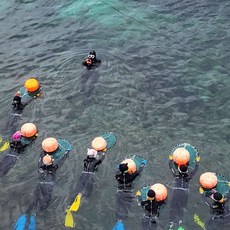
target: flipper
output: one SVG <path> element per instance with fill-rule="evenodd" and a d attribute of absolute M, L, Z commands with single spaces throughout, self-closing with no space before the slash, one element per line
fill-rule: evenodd
<path fill-rule="evenodd" d="M 28 228 L 28 230 L 36 230 L 36 226 L 35 217 L 33 214 L 30 218 L 30 222 Z"/>
<path fill-rule="evenodd" d="M 75 211 L 75 212 L 79 209 L 80 205 L 81 199 L 82 194 L 80 193 L 79 193 L 70 207 L 70 211 Z"/>
<path fill-rule="evenodd" d="M 205 224 L 201 221 L 200 217 L 196 214 L 194 214 L 194 221 L 204 230 L 206 230 Z"/>
<path fill-rule="evenodd" d="M 24 214 L 20 216 L 17 221 L 14 227 L 14 230 L 25 230 L 25 228 L 27 220 L 26 214 Z"/>
<path fill-rule="evenodd" d="M 70 227 L 71 228 L 75 227 L 75 223 L 71 212 L 70 209 L 67 209 L 66 212 L 65 223 L 65 227 Z"/>
<path fill-rule="evenodd" d="M 124 227 L 124 223 L 121 221 L 117 221 L 113 229 L 114 230 L 124 230 L 125 228 Z"/>
<path fill-rule="evenodd" d="M 2 152 L 8 149 L 10 145 L 8 141 L 6 141 L 0 148 L 0 152 Z"/>

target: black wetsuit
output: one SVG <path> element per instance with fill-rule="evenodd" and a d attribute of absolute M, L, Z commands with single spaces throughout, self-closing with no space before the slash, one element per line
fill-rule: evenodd
<path fill-rule="evenodd" d="M 0 177 L 1 177 L 7 174 L 11 168 L 15 165 L 17 160 L 18 160 L 19 156 L 24 150 L 26 147 L 27 146 L 35 140 L 37 136 L 33 136 L 35 137 L 28 138 L 22 137 L 23 138 L 27 141 L 24 143 L 21 142 L 23 141 L 11 141 L 10 144 L 10 148 L 8 151 L 8 152 L 0 163 Z"/>
<path fill-rule="evenodd" d="M 142 219 L 142 226 L 143 230 L 153 230 L 157 229 L 156 220 L 156 216 L 157 218 L 160 214 L 160 208 L 164 206 L 165 202 L 166 201 L 159 202 L 155 200 L 148 200 L 142 201 L 141 196 L 137 196 L 138 198 L 138 204 L 141 205 L 145 212 Z"/>
<path fill-rule="evenodd" d="M 100 159 L 99 159 L 92 157 L 87 156 L 86 160 L 85 158 L 84 161 L 84 165 L 82 173 L 76 185 L 74 196 L 71 196 L 70 201 L 70 203 L 71 205 L 75 198 L 80 192 L 84 197 L 88 198 L 91 194 L 92 193 L 95 180 L 95 171 L 99 170 L 98 169 L 98 166 L 102 163 L 105 157 L 105 152 L 103 152 L 103 153 Z M 100 154 L 100 152 L 97 153 Z"/>
<path fill-rule="evenodd" d="M 194 169 L 189 173 L 184 173 L 182 174 L 175 170 L 174 165 L 173 166 L 174 163 L 171 159 L 169 162 L 169 166 L 174 176 L 174 184 L 172 198 L 170 205 L 170 222 L 171 226 L 179 226 L 182 222 L 183 220 L 184 210 L 187 206 L 188 200 L 188 195 L 189 183 L 192 178 L 198 169 L 199 164 L 197 163 Z"/>
<path fill-rule="evenodd" d="M 121 220 L 124 221 L 128 216 L 129 211 L 131 210 L 133 198 L 134 198 L 133 192 L 133 188 L 134 184 L 133 183 L 137 176 L 139 176 L 142 171 L 143 171 L 144 165 L 143 163 L 141 166 L 137 171 L 132 174 L 126 173 L 122 173 L 119 169 L 117 172 L 115 177 L 118 182 L 118 188 L 116 196 L 116 202 L 117 206 L 116 211 L 116 216 L 117 220 Z"/>
<path fill-rule="evenodd" d="M 210 197 L 206 197 L 203 193 L 202 198 L 206 205 L 208 205 L 210 209 L 210 213 L 212 214 L 212 217 L 207 221 L 206 226 L 205 224 L 207 230 L 212 230 L 221 229 L 225 226 L 223 225 L 228 225 L 228 230 L 230 226 L 230 209 L 229 204 L 230 194 L 229 194 L 225 197 L 225 201 L 222 203 L 220 203 L 211 199 Z"/>

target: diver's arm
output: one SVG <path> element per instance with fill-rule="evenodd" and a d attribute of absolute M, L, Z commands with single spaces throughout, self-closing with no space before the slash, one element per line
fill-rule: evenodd
<path fill-rule="evenodd" d="M 202 199 L 204 202 L 208 207 L 212 207 L 212 203 L 209 197 L 208 197 L 203 194 L 202 195 Z"/>
<path fill-rule="evenodd" d="M 169 160 L 169 167 L 173 175 L 173 176 L 177 176 L 177 172 L 175 170 L 173 166 L 174 163 L 173 160 Z"/>
<path fill-rule="evenodd" d="M 199 163 L 197 162 L 195 167 L 191 173 L 190 172 L 189 179 L 191 179 L 197 171 L 199 166 Z"/>

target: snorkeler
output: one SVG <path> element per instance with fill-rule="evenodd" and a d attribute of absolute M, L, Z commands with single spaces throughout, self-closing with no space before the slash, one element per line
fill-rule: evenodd
<path fill-rule="evenodd" d="M 200 158 L 198 152 L 194 147 L 186 143 L 182 143 L 184 144 L 179 144 L 173 148 L 172 152 L 169 157 L 169 167 L 174 177 L 174 181 L 173 192 L 171 201 L 170 206 L 170 229 L 177 229 L 181 226 L 183 221 L 184 209 L 187 207 L 189 186 L 190 181 L 198 169 L 199 163 Z"/>
<path fill-rule="evenodd" d="M 91 146 L 92 147 L 87 150 L 87 157 L 84 159 L 83 170 L 79 179 L 77 182 L 74 194 L 75 195 L 70 197 L 70 204 L 71 204 L 66 211 L 65 222 L 65 226 L 73 228 L 75 226 L 75 222 L 73 217 L 72 212 L 76 212 L 79 208 L 80 207 L 81 197 L 85 197 L 87 199 L 91 196 L 93 189 L 95 181 L 95 174 L 97 171 L 99 166 L 103 161 L 105 159 L 105 155 L 107 151 L 115 145 L 116 141 L 116 136 L 112 133 L 106 133 L 93 139 Z"/>
<path fill-rule="evenodd" d="M 206 172 L 201 175 L 199 180 L 200 182 L 201 187 L 199 189 L 200 194 L 202 194 L 202 198 L 206 205 L 210 208 L 210 212 L 213 216 L 207 222 L 205 226 L 207 230 L 213 230 L 217 229 L 222 228 L 224 224 L 230 224 L 230 211 L 228 203 L 229 201 L 230 195 L 229 191 L 230 189 L 228 180 L 223 176 L 219 174 L 217 174 L 210 172 Z"/>
<path fill-rule="evenodd" d="M 98 67 L 101 62 L 101 60 L 99 59 L 97 59 L 96 54 L 97 53 L 93 50 L 91 50 L 88 55 L 87 58 L 86 57 L 82 64 L 88 68 L 89 69 L 91 69 L 93 67 Z"/>
<path fill-rule="evenodd" d="M 26 124 L 22 125 L 21 130 L 16 132 L 12 135 L 12 139 L 10 142 L 10 147 L 9 151 L 0 163 L 0 176 L 2 176 L 6 175 L 11 168 L 16 164 L 17 159 L 18 159 L 20 154 L 22 153 L 24 149 L 36 139 L 37 135 L 37 127 L 32 123 L 24 123 Z"/>
<path fill-rule="evenodd" d="M 116 213 L 116 221 L 117 221 L 113 229 L 113 230 L 117 230 L 124 229 L 124 225 L 123 223 L 127 218 L 132 205 L 132 201 L 134 197 L 133 193 L 134 185 L 134 181 L 141 173 L 147 162 L 146 160 L 141 157 L 137 156 L 133 156 L 130 158 L 126 159 L 120 163 L 117 171 L 115 177 L 118 183 L 118 188 L 116 196 L 116 206 L 117 204 Z"/>
<path fill-rule="evenodd" d="M 73 196 L 71 197 L 70 202 L 71 205 L 69 207 L 66 211 L 66 215 L 65 224 L 66 227 L 74 227 L 75 223 L 71 212 L 72 211 L 76 212 L 79 209 L 81 197 L 89 198 L 92 194 L 93 188 L 95 181 L 95 173 L 98 169 L 99 165 L 102 163 L 105 158 L 105 154 L 107 150 L 107 144 L 106 140 L 102 137 L 96 137 L 92 142 L 92 148 L 88 149 L 87 152 L 87 157 L 84 159 L 83 170 L 79 179 L 76 185 L 75 191 Z M 98 160 L 98 156 L 102 156 L 99 158 Z"/>
<path fill-rule="evenodd" d="M 15 225 L 15 230 L 19 230 L 23 229 L 26 225 L 29 219 L 29 225 L 33 225 L 28 229 L 35 230 L 35 215 L 41 213 L 48 208 L 52 198 L 52 194 L 55 182 L 57 170 L 67 157 L 72 148 L 71 144 L 67 140 L 63 139 L 57 139 L 50 137 L 43 140 L 42 145 L 42 151 L 39 158 L 38 164 L 39 182 L 36 187 L 34 191 L 33 201 L 24 214 L 20 216 Z M 30 219 L 27 218 L 30 216 Z"/>
<path fill-rule="evenodd" d="M 158 183 L 151 186 L 143 187 L 141 190 L 137 191 L 136 195 L 138 204 L 140 207 L 141 205 L 144 210 L 144 214 L 142 220 L 142 229 L 145 230 L 153 230 L 157 229 L 157 218 L 159 217 L 160 213 L 160 209 L 165 206 L 167 195 L 167 188 L 162 184 Z"/>

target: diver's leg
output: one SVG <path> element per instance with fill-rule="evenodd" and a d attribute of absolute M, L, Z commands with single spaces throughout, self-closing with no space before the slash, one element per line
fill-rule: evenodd
<path fill-rule="evenodd" d="M 117 220 L 122 220 L 123 222 L 126 218 L 127 219 L 130 209 L 131 211 L 133 196 L 132 192 L 128 192 L 118 191 L 116 195 L 116 205 L 117 203 L 116 216 Z"/>
<path fill-rule="evenodd" d="M 18 156 L 14 155 L 16 156 L 8 156 L 6 155 L 0 163 L 0 175 L 1 177 L 7 174 L 11 168 L 15 165 L 18 158 Z"/>
<path fill-rule="evenodd" d="M 88 174 L 87 179 L 85 182 L 85 184 L 83 192 L 83 196 L 87 198 L 89 198 L 91 196 L 93 189 L 95 181 L 95 175 L 93 174 Z"/>
<path fill-rule="evenodd" d="M 184 210 L 187 206 L 188 198 L 188 191 L 186 191 L 179 189 L 175 189 L 173 193 L 172 198 L 170 205 L 170 220 L 171 224 L 173 224 L 177 226 L 183 221 Z"/>

